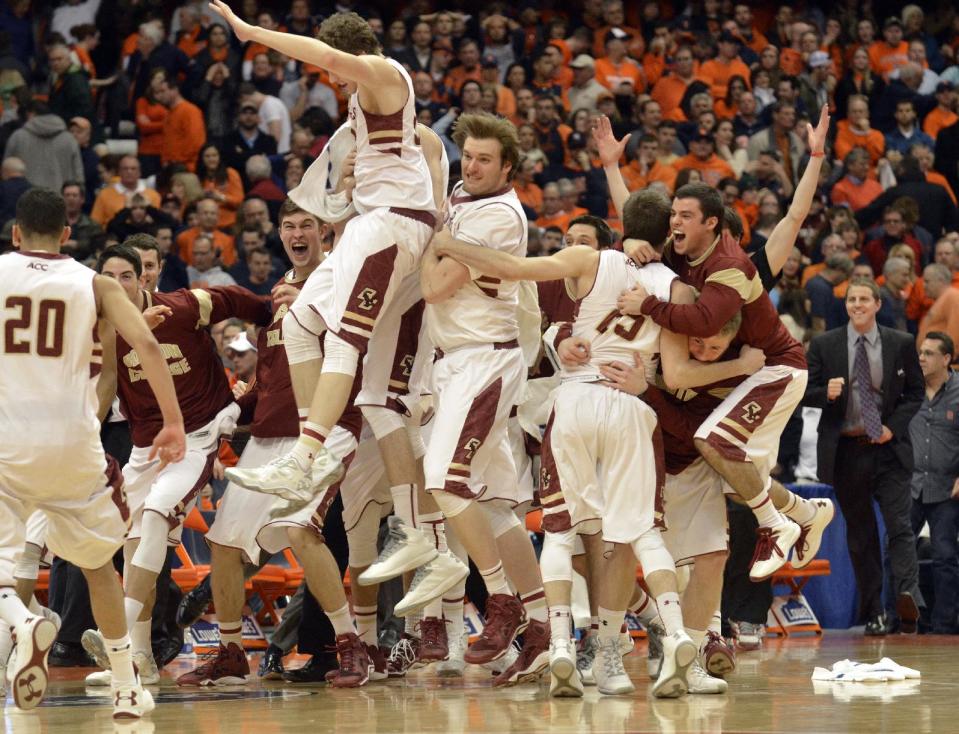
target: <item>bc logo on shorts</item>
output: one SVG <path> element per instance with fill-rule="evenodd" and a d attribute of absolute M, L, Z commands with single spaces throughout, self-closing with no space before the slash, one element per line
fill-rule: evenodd
<path fill-rule="evenodd" d="M 762 407 L 757 402 L 753 401 L 744 406 L 744 411 L 742 416 L 742 420 L 751 425 L 758 419 L 760 414 L 762 411 Z"/>
<path fill-rule="evenodd" d="M 482 445 L 482 441 L 476 437 L 469 439 L 463 447 L 466 452 L 466 460 L 471 461 L 475 454 Z"/>
<path fill-rule="evenodd" d="M 370 311 L 378 304 L 377 292 L 374 288 L 366 287 L 358 295 L 358 307 L 363 310 Z"/>

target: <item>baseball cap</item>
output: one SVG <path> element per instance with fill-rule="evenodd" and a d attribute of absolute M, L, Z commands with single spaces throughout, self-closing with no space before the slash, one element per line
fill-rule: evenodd
<path fill-rule="evenodd" d="M 724 30 L 720 35 L 719 40 L 720 42 L 737 44 L 741 43 L 740 39 L 727 30 Z"/>
<path fill-rule="evenodd" d="M 814 69 L 831 64 L 829 56 L 825 51 L 818 50 L 810 54 L 808 63 L 809 67 Z"/>
<path fill-rule="evenodd" d="M 498 62 L 495 56 L 488 54 L 483 56 L 481 60 L 481 64 L 482 68 L 498 68 Z"/>
<path fill-rule="evenodd" d="M 604 42 L 607 43 L 613 40 L 625 41 L 632 38 L 632 34 L 618 27 L 614 27 L 607 32 L 605 36 Z"/>
<path fill-rule="evenodd" d="M 253 105 L 244 105 L 240 108 L 240 112 L 258 112 L 258 109 Z"/>
<path fill-rule="evenodd" d="M 568 150 L 581 149 L 586 147 L 586 139 L 584 135 L 578 131 L 574 131 L 569 134 L 566 141 L 566 146 Z"/>
<path fill-rule="evenodd" d="M 251 350 L 255 352 L 257 351 L 256 347 L 249 339 L 245 332 L 241 332 L 227 345 L 227 349 L 240 353 L 244 353 Z"/>
<path fill-rule="evenodd" d="M 572 68 L 594 68 L 595 62 L 593 58 L 587 54 L 580 54 L 571 61 L 569 65 Z"/>
<path fill-rule="evenodd" d="M 956 89 L 955 85 L 951 82 L 947 80 L 943 80 L 938 83 L 935 90 L 936 94 L 943 92 L 949 91 L 953 91 Z"/>
<path fill-rule="evenodd" d="M 76 116 L 71 118 L 69 122 L 69 127 L 73 127 L 75 126 L 85 130 L 91 130 L 92 126 L 89 120 L 81 116 Z"/>
<path fill-rule="evenodd" d="M 883 30 L 892 26 L 897 26 L 902 30 L 902 23 L 899 17 L 895 16 L 891 16 L 886 18 L 883 24 Z"/>

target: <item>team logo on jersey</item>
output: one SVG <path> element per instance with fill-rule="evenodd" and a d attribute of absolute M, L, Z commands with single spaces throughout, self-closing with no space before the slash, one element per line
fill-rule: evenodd
<path fill-rule="evenodd" d="M 415 358 L 414 355 L 407 354 L 403 358 L 400 363 L 402 370 L 402 374 L 406 377 L 410 377 Z"/>
<path fill-rule="evenodd" d="M 542 466 L 540 475 L 541 483 L 541 494 L 545 494 L 550 488 L 551 481 L 552 479 L 551 474 L 548 469 Z"/>
<path fill-rule="evenodd" d="M 366 287 L 358 295 L 358 307 L 366 311 L 372 311 L 379 301 L 377 297 L 377 292 L 374 288 Z"/>
<path fill-rule="evenodd" d="M 754 401 L 752 401 L 744 406 L 744 411 L 741 419 L 751 425 L 757 421 L 762 411 L 762 407 Z"/>
<path fill-rule="evenodd" d="M 44 271 L 44 272 L 48 271 L 48 266 L 46 263 L 34 262 L 31 261 L 26 268 L 35 270 Z"/>
<path fill-rule="evenodd" d="M 482 445 L 482 441 L 476 437 L 469 439 L 463 447 L 466 452 L 466 461 L 471 461 L 475 454 Z"/>

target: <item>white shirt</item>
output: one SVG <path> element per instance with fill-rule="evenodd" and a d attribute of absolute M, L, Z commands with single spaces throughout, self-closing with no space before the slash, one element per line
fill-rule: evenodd
<path fill-rule="evenodd" d="M 289 151 L 292 128 L 289 111 L 280 99 L 271 95 L 265 95 L 259 110 L 259 129 L 266 134 L 270 134 L 269 124 L 279 119 L 281 125 L 280 137 L 277 141 L 277 152 L 281 154 Z"/>

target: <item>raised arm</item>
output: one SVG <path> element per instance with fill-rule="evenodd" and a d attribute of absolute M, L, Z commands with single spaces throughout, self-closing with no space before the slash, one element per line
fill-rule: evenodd
<path fill-rule="evenodd" d="M 438 254 L 450 257 L 471 269 L 492 277 L 508 280 L 552 281 L 567 278 L 576 278 L 585 273 L 597 255 L 596 251 L 586 246 L 567 247 L 550 257 L 522 258 L 511 255 L 505 252 L 475 245 L 454 239 L 446 228 L 434 237 L 433 244 Z"/>
<path fill-rule="evenodd" d="M 627 134 L 620 142 L 615 139 L 609 119 L 605 116 L 600 116 L 593 123 L 593 136 L 597 143 L 599 155 L 603 166 L 610 192 L 610 196 L 619 217 L 623 217 L 623 205 L 630 194 L 619 168 L 619 161 L 632 134 Z"/>
<path fill-rule="evenodd" d="M 144 374 L 155 396 L 163 418 L 164 426 L 156 436 L 149 456 L 151 460 L 158 455 L 162 464 L 180 461 L 185 453 L 185 439 L 183 421 L 172 379 L 160 347 L 141 314 L 128 298 L 117 282 L 97 274 L 94 279 L 94 288 L 99 307 L 99 315 L 113 326 L 139 356 Z"/>
<path fill-rule="evenodd" d="M 354 55 L 340 51 L 317 39 L 290 33 L 269 30 L 247 23 L 237 16 L 223 0 L 211 0 L 210 7 L 227 21 L 240 41 L 244 43 L 251 41 L 262 44 L 300 61 L 316 65 L 336 75 L 371 89 L 396 81 L 398 72 L 383 57 L 371 55 Z"/>
<path fill-rule="evenodd" d="M 779 273 L 794 246 L 801 227 L 809 212 L 818 184 L 824 153 L 824 144 L 829 126 L 828 105 L 823 105 L 819 122 L 815 130 L 807 122 L 810 157 L 804 172 L 796 187 L 792 202 L 784 218 L 777 224 L 766 243 L 766 253 L 770 268 L 774 275 Z"/>

